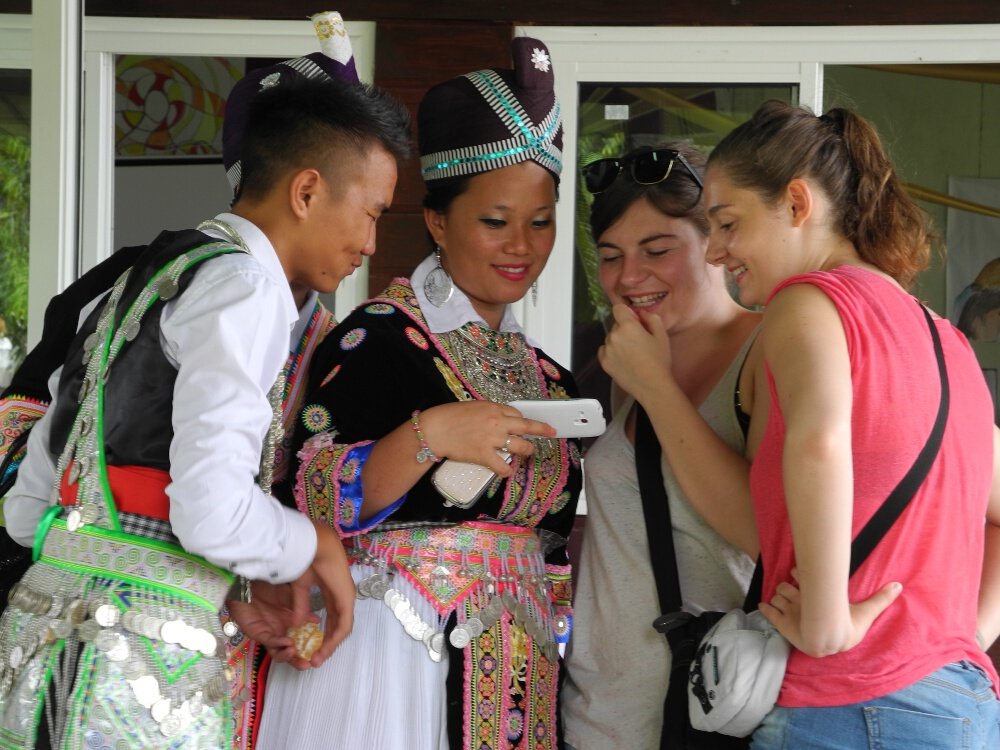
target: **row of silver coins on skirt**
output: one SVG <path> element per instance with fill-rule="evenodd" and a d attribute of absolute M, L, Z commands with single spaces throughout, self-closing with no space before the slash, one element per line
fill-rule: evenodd
<path fill-rule="evenodd" d="M 80 640 L 90 641 L 94 639 L 100 629 L 114 627 L 120 624 L 129 631 L 148 638 L 179 645 L 188 650 L 200 652 L 205 655 L 224 655 L 222 640 L 206 629 L 192 626 L 175 616 L 161 617 L 150 615 L 136 609 L 121 610 L 115 605 L 100 600 L 88 602 L 80 598 L 69 598 L 37 591 L 19 582 L 9 591 L 8 602 L 12 607 L 50 620 L 51 640 L 65 638 L 73 627 L 80 629 Z"/>
<path fill-rule="evenodd" d="M 454 648 L 463 649 L 486 630 L 494 626 L 506 608 L 514 623 L 526 631 L 550 661 L 555 661 L 558 656 L 558 649 L 545 615 L 529 600 L 521 601 L 510 591 L 505 591 L 503 595 L 489 597 L 488 601 L 463 622 L 457 624 L 448 636 L 448 640 Z M 429 656 L 435 661 L 440 661 L 443 655 L 444 636 L 421 618 L 405 595 L 392 587 L 390 578 L 385 573 L 377 573 L 361 580 L 357 587 L 357 595 L 359 599 L 369 598 L 382 600 L 413 639 L 423 641 L 428 649 Z"/>
<path fill-rule="evenodd" d="M 156 668 L 148 660 L 143 650 L 131 648 L 127 637 L 120 629 L 100 627 L 96 620 L 86 620 L 76 631 L 82 642 L 92 642 L 95 649 L 111 662 L 117 663 L 138 704 L 148 710 L 164 736 L 172 737 L 184 730 L 201 714 L 207 702 L 217 704 L 230 694 L 233 673 L 227 668 L 220 669 L 206 678 L 200 686 L 185 688 L 161 682 L 153 672 Z M 18 643 L 10 649 L 7 662 L 11 665 L 0 670 L 0 700 L 7 697 L 21 668 L 40 669 L 42 663 L 30 661 L 37 650 L 46 642 L 44 638 L 39 638 L 23 633 Z"/>
<path fill-rule="evenodd" d="M 392 587 L 387 587 L 381 597 L 384 604 L 391 610 L 406 632 L 410 637 L 424 644 L 432 661 L 439 662 L 443 660 L 445 649 L 444 635 L 434 626 L 426 622 L 416 610 L 405 594 Z M 376 590 L 382 590 L 380 586 Z"/>
<path fill-rule="evenodd" d="M 123 666 L 123 671 L 138 704 L 149 711 L 152 719 L 159 727 L 160 732 L 167 737 L 173 737 L 184 730 L 203 713 L 209 703 L 218 704 L 229 692 L 231 683 L 222 673 L 209 678 L 202 687 L 194 690 L 185 697 L 165 694 L 163 687 L 154 675 L 145 673 L 145 667 L 139 662 L 129 662 Z"/>

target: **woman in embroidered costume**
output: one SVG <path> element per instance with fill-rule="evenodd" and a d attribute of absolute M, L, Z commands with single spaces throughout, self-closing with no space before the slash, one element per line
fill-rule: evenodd
<path fill-rule="evenodd" d="M 428 188 L 424 214 L 437 250 L 407 279 L 396 279 L 383 294 L 354 311 L 316 351 L 295 444 L 301 446 L 295 493 L 300 508 L 349 537 L 359 598 L 353 635 L 321 670 L 302 674 L 280 664 L 270 670 L 258 748 L 341 747 L 435 750 L 450 748 L 556 748 L 559 744 L 556 720 L 559 650 L 569 631 L 569 571 L 564 544 L 573 522 L 581 479 L 579 445 L 551 438 L 551 427 L 521 417 L 507 402 L 517 399 L 568 398 L 577 392 L 570 374 L 527 341 L 508 306 L 526 295 L 552 251 L 561 132 L 547 49 L 537 40 L 520 38 L 513 41 L 514 70 L 482 70 L 433 87 L 419 109 L 421 165 Z M 430 479 L 443 458 L 488 466 L 497 473 L 483 497 L 469 509 L 446 505 Z M 515 455 L 510 466 L 497 455 L 501 447 Z"/>

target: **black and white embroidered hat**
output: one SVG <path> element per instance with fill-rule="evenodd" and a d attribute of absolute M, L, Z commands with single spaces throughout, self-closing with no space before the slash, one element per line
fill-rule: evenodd
<path fill-rule="evenodd" d="M 227 100 L 223 126 L 223 160 L 229 182 L 235 195 L 238 195 L 241 178 L 242 141 L 251 100 L 260 91 L 278 84 L 284 76 L 302 76 L 306 78 L 335 78 L 351 83 L 359 82 L 349 36 L 340 13 L 331 11 L 313 15 L 310 19 L 320 43 L 320 51 L 252 71 L 235 84 Z"/>
<path fill-rule="evenodd" d="M 559 104 L 555 96 L 551 58 L 545 44 L 531 37 L 517 37 L 512 42 L 513 69 L 487 69 L 469 73 L 434 86 L 423 97 L 418 110 L 418 135 L 422 177 L 427 182 L 486 172 L 529 160 L 534 161 L 549 170 L 558 181 L 562 166 L 562 129 Z"/>

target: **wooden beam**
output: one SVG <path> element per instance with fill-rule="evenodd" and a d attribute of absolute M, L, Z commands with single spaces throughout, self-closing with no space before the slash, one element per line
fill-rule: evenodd
<path fill-rule="evenodd" d="M 1000 4 L 994 0 L 875 0 L 825 0 L 819 3 L 796 0 L 632 0 L 628 3 L 610 3 L 605 0 L 552 1 L 526 0 L 498 0 L 488 3 L 463 0 L 429 0 L 421 3 L 410 0 L 340 0 L 335 6 L 347 20 L 473 21 L 531 25 L 677 25 L 681 26 L 935 24 L 1000 23 Z M 315 0 L 206 0 L 94 0 L 87 0 L 86 15 L 108 16 L 289 19 L 306 18 L 317 10 Z M 30 0 L 12 0 L 21 6 Z"/>

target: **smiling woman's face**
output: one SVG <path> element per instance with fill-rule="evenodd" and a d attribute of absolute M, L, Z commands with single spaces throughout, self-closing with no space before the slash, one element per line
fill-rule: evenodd
<path fill-rule="evenodd" d="M 441 252 L 441 262 L 456 284 L 469 298 L 474 308 L 493 328 L 499 324 L 505 306 L 523 298 L 546 264 L 555 240 L 555 184 L 552 175 L 534 162 L 528 161 L 477 175 L 470 180 L 466 191 L 454 199 L 444 214 L 425 209 L 427 225 Z"/>
<path fill-rule="evenodd" d="M 598 238 L 599 276 L 602 289 L 612 304 L 624 303 L 634 310 L 644 310 L 658 315 L 669 332 L 697 319 L 702 311 L 716 303 L 715 289 L 723 283 L 722 269 L 707 265 L 705 258 L 707 239 L 689 219 L 672 217 L 661 212 L 645 199 L 638 199 Z"/>

